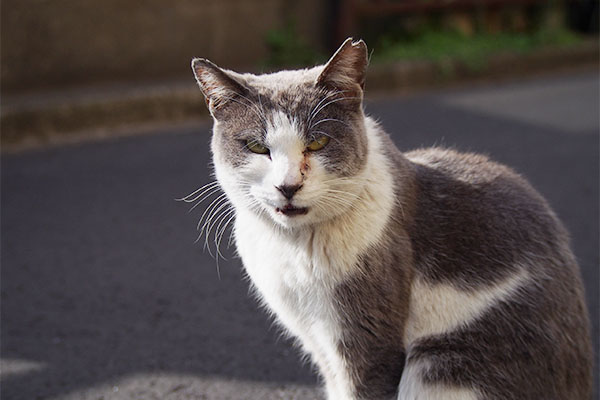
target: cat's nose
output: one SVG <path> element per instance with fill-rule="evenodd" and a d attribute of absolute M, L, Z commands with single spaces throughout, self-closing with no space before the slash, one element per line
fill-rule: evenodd
<path fill-rule="evenodd" d="M 283 195 L 286 199 L 290 200 L 294 195 L 302 186 L 303 185 L 283 185 L 279 186 L 276 186 L 277 190 L 279 190 Z"/>

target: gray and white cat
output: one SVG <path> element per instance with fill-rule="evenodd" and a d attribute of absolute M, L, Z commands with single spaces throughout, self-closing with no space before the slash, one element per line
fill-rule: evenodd
<path fill-rule="evenodd" d="M 434 148 L 401 153 L 377 124 L 363 113 L 362 99 L 368 60 L 365 42 L 347 40 L 325 66 L 263 75 L 242 74 L 222 69 L 205 59 L 193 59 L 192 67 L 214 121 L 212 149 L 217 180 L 235 211 L 234 241 L 247 272 L 261 299 L 319 368 L 330 400 L 365 399 L 480 399 L 589 399 L 591 395 L 591 349 L 587 313 L 578 269 L 565 230 L 543 198 L 520 175 L 482 156 Z"/>

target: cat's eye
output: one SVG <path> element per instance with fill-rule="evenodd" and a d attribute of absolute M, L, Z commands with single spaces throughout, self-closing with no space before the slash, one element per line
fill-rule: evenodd
<path fill-rule="evenodd" d="M 251 151 L 258 154 L 267 154 L 269 153 L 269 149 L 265 146 L 253 139 L 248 139 L 246 142 L 246 147 Z"/>
<path fill-rule="evenodd" d="M 312 141 L 308 144 L 307 149 L 310 151 L 317 151 L 323 149 L 329 142 L 330 138 L 327 136 L 321 136 L 316 139 Z"/>

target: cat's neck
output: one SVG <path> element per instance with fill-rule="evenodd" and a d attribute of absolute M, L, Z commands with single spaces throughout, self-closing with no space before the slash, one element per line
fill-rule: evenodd
<path fill-rule="evenodd" d="M 321 253 L 318 258 L 327 261 L 330 267 L 330 271 L 338 278 L 353 272 L 351 269 L 359 255 L 366 253 L 369 247 L 377 244 L 381 240 L 394 208 L 396 198 L 393 175 L 391 169 L 390 160 L 385 156 L 380 129 L 370 118 L 365 119 L 368 142 L 368 157 L 364 170 L 355 178 L 363 184 L 363 189 L 360 193 L 358 198 L 347 212 L 337 217 L 326 221 L 315 228 L 314 248 Z"/>
<path fill-rule="evenodd" d="M 318 279 L 339 281 L 349 274 L 355 273 L 357 257 L 381 241 L 396 206 L 398 198 L 393 177 L 391 160 L 386 156 L 384 137 L 376 123 L 368 117 L 365 120 L 368 142 L 368 157 L 364 168 L 355 179 L 363 186 L 357 198 L 346 212 L 316 225 L 290 230 L 286 230 L 259 216 L 248 210 L 239 210 L 237 224 L 244 224 L 243 230 L 257 230 L 253 238 L 269 236 L 275 246 L 276 242 L 288 244 L 292 243 L 296 251 L 291 253 L 305 252 L 303 259 L 310 263 L 308 267 Z M 237 240 L 249 240 L 250 235 L 241 236 L 236 234 Z"/>

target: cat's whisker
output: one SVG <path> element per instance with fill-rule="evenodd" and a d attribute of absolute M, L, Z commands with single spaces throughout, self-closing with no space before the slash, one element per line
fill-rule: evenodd
<path fill-rule="evenodd" d="M 217 240 L 222 228 L 222 224 L 225 222 L 225 218 L 229 217 L 231 214 L 235 212 L 235 208 L 230 204 L 229 203 L 229 207 L 225 209 L 219 218 L 220 220 L 218 224 L 216 225 L 214 237 L 214 243 L 217 244 Z M 223 218 L 220 217 L 225 217 Z"/>
<path fill-rule="evenodd" d="M 351 192 L 333 189 L 331 188 L 325 188 L 318 191 L 321 195 L 318 199 L 332 199 L 339 203 L 344 203 L 348 205 L 354 205 L 361 200 L 361 196 Z"/>
<path fill-rule="evenodd" d="M 205 193 L 200 197 L 196 198 L 194 201 L 195 203 L 189 211 L 191 211 L 206 200 L 214 195 L 220 191 L 220 190 L 220 188 L 216 188 L 216 187 Z"/>
<path fill-rule="evenodd" d="M 220 256 L 223 260 L 227 260 L 221 251 L 221 240 L 227 226 L 235 216 L 235 210 L 232 208 L 224 211 L 219 219 L 219 223 L 215 230 L 214 239 L 216 254 L 217 263 Z M 221 227 L 225 221 L 224 229 Z"/>
<path fill-rule="evenodd" d="M 360 97 L 341 97 L 339 98 L 338 98 L 331 100 L 319 108 L 317 112 L 314 114 L 313 118 L 317 115 L 324 109 L 328 106 L 335 103 L 340 101 L 347 100 L 360 99 Z"/>
<path fill-rule="evenodd" d="M 181 198 L 176 198 L 175 201 L 179 201 L 188 203 L 192 203 L 196 201 L 199 198 L 207 191 L 214 189 L 216 185 L 212 182 L 211 186 L 201 188 L 186 196 Z"/>
<path fill-rule="evenodd" d="M 192 211 L 206 200 L 211 197 L 215 194 L 219 192 L 222 189 L 219 187 L 217 188 L 215 188 L 211 191 L 210 192 L 205 194 L 197 203 L 192 206 L 188 212 L 192 212 Z"/>
<path fill-rule="evenodd" d="M 335 177 L 333 178 L 327 179 L 323 181 L 323 183 L 336 182 L 347 182 L 351 183 L 356 182 L 356 177 Z"/>
<path fill-rule="evenodd" d="M 249 195 L 251 201 L 248 203 L 246 205 L 248 209 L 252 210 L 257 213 L 257 215 L 261 218 L 269 218 L 267 211 L 259 200 L 250 196 Z M 274 226 L 278 227 L 278 224 Z M 266 216 L 264 215 L 267 214 Z"/>
<path fill-rule="evenodd" d="M 353 193 L 332 189 L 327 188 L 320 190 L 319 194 L 327 196 L 337 197 L 345 199 L 349 201 L 354 201 L 360 198 L 360 196 Z"/>
<path fill-rule="evenodd" d="M 340 194 L 347 195 L 355 198 L 356 199 L 360 198 L 361 196 L 357 194 L 346 191 L 338 190 L 336 189 L 326 188 L 322 190 L 324 191 L 323 192 Z"/>
<path fill-rule="evenodd" d="M 327 100 L 327 99 L 331 97 L 342 93 L 346 91 L 334 91 L 326 94 L 317 104 L 311 111 L 309 115 L 308 122 L 307 124 L 310 125 L 312 119 L 323 109 L 319 107 Z"/>
<path fill-rule="evenodd" d="M 208 225 L 205 231 L 203 226 L 203 228 L 205 239 L 203 248 L 208 251 L 211 256 L 216 258 L 217 256 L 213 255 L 209 244 L 209 240 L 210 234 L 212 230 L 215 225 L 223 216 L 223 215 L 229 211 L 229 208 L 224 208 L 232 205 L 227 201 L 220 206 L 213 212 L 207 221 Z"/>
<path fill-rule="evenodd" d="M 228 260 L 221 254 L 218 243 L 216 246 L 216 253 L 217 254 L 213 255 L 209 245 L 208 244 L 208 239 L 210 235 L 210 230 L 205 232 L 205 241 L 204 250 L 208 250 L 209 254 L 216 260 L 216 267 L 218 279 L 221 279 L 219 259 L 220 256 L 224 260 Z M 220 225 L 225 218 L 232 212 L 234 212 L 234 208 L 229 204 L 230 208 L 224 210 L 215 220 L 221 220 Z M 216 242 L 217 234 L 218 228 L 215 232 L 215 244 Z M 222 216 L 226 216 L 222 218 Z"/>
<path fill-rule="evenodd" d="M 315 202 L 314 207 L 318 209 L 323 215 L 327 215 L 332 211 L 326 207 L 330 204 L 329 203 L 320 201 L 316 203 Z"/>
<path fill-rule="evenodd" d="M 250 194 L 248 192 L 246 195 L 246 198 L 250 200 L 250 201 L 246 203 L 246 206 L 251 209 L 252 207 L 260 205 L 260 201 Z"/>
<path fill-rule="evenodd" d="M 208 237 L 209 229 L 212 225 L 211 225 L 213 221 L 220 211 L 230 203 L 228 199 L 224 198 L 216 205 L 215 206 L 206 219 L 200 231 L 201 236 L 204 233 L 206 237 Z"/>
<path fill-rule="evenodd" d="M 204 230 L 205 224 L 203 221 L 205 221 L 205 216 L 207 220 L 208 219 L 209 219 L 216 207 L 224 201 L 228 201 L 227 200 L 226 198 L 217 198 L 206 208 L 197 224 L 197 231 L 199 232 L 199 236 L 198 241 L 202 235 Z"/>
<path fill-rule="evenodd" d="M 343 94 L 352 91 L 350 90 L 340 90 L 334 91 L 329 93 L 323 97 L 319 103 L 312 109 L 309 118 L 309 122 L 324 109 L 329 105 L 334 103 L 338 101 L 349 99 L 357 99 L 360 97 L 347 97 L 345 96 L 331 100 L 323 105 L 324 102 L 331 97 Z"/>
<path fill-rule="evenodd" d="M 310 126 L 308 130 L 310 131 L 311 130 L 315 127 L 323 123 L 328 122 L 338 122 L 350 128 L 352 127 L 347 123 L 346 122 L 339 119 L 333 118 L 325 118 L 320 120 L 319 120 Z"/>
<path fill-rule="evenodd" d="M 218 181 L 214 181 L 208 183 L 191 193 L 184 197 L 180 198 L 176 198 L 175 201 L 181 201 L 191 203 L 195 202 L 197 199 L 203 195 L 203 192 L 210 190 L 219 185 Z"/>
<path fill-rule="evenodd" d="M 349 178 L 343 177 L 326 180 L 323 181 L 322 184 L 331 186 L 337 184 L 342 184 L 346 187 L 364 187 L 368 180 L 358 176 L 357 177 Z"/>
<path fill-rule="evenodd" d="M 349 207 L 354 206 L 354 203 L 345 199 L 337 197 L 331 196 L 323 196 L 322 199 L 323 201 L 327 201 L 331 203 L 334 203 L 338 205 L 344 205 Z"/>
<path fill-rule="evenodd" d="M 230 204 L 230 207 L 224 210 L 224 211 L 219 218 L 219 222 L 215 229 L 214 236 L 214 243 L 216 248 L 216 252 L 217 258 L 220 257 L 225 260 L 227 259 L 223 255 L 220 250 L 220 243 L 223 232 L 221 231 L 224 222 L 227 221 L 229 222 L 235 215 L 232 216 L 232 214 L 235 214 L 235 209 Z M 227 224 L 226 222 L 225 227 L 226 229 Z"/>
<path fill-rule="evenodd" d="M 224 225 L 220 232 L 218 241 L 216 241 L 217 249 L 220 249 L 220 246 L 224 235 L 228 227 L 235 217 L 235 210 L 233 210 L 233 215 L 230 215 L 228 220 L 227 221 Z M 229 245 L 226 247 L 229 248 Z"/>
<path fill-rule="evenodd" d="M 200 230 L 200 226 L 202 225 L 202 222 L 207 214 L 208 213 L 212 213 L 211 209 L 212 209 L 224 201 L 228 201 L 225 193 L 223 193 L 213 200 L 210 205 L 206 208 L 201 217 L 199 221 L 197 226 L 197 230 Z M 199 232 L 202 233 L 202 231 Z"/>
<path fill-rule="evenodd" d="M 248 206 L 249 209 L 254 211 L 255 212 L 259 214 L 261 214 L 263 210 L 258 203 L 256 203 Z"/>

